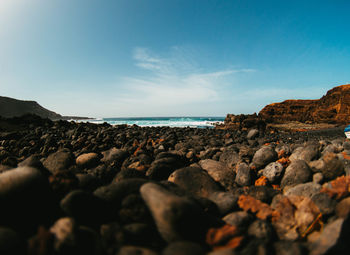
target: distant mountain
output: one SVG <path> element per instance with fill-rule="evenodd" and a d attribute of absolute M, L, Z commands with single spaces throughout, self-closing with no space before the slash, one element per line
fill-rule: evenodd
<path fill-rule="evenodd" d="M 39 116 L 43 118 L 48 118 L 54 120 L 60 119 L 64 119 L 66 117 L 61 116 L 61 115 L 47 109 L 46 109 L 34 101 L 29 101 L 19 100 L 7 97 L 4 97 L 0 96 L 0 116 L 5 118 L 18 117 L 27 114 L 34 114 Z"/>

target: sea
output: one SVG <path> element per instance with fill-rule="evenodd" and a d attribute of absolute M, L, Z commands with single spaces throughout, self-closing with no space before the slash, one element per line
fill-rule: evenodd
<path fill-rule="evenodd" d="M 129 118 L 100 118 L 85 120 L 80 120 L 80 122 L 89 122 L 99 124 L 106 122 L 112 125 L 120 125 L 124 124 L 131 125 L 136 125 L 142 127 L 159 127 L 163 126 L 174 127 L 180 127 L 203 128 L 214 128 L 215 124 L 220 124 L 224 122 L 225 117 L 133 117 Z"/>

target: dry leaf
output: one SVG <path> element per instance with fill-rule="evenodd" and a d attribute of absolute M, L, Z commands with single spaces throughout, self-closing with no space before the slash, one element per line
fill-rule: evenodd
<path fill-rule="evenodd" d="M 276 161 L 278 162 L 285 168 L 287 168 L 291 162 L 290 161 L 288 157 L 283 157 L 278 160 Z"/>
<path fill-rule="evenodd" d="M 271 216 L 272 216 L 273 210 L 269 205 L 258 200 L 248 195 L 241 195 L 239 198 L 238 203 L 239 207 L 243 209 L 245 211 L 251 211 L 252 213 L 256 213 L 256 217 L 260 219 L 264 220 Z"/>
<path fill-rule="evenodd" d="M 233 249 L 239 247 L 240 244 L 243 239 L 243 236 L 237 236 L 238 232 L 237 227 L 233 226 L 227 224 L 220 228 L 212 228 L 208 230 L 206 237 L 206 243 L 211 246 L 214 250 L 224 249 L 231 248 Z"/>
<path fill-rule="evenodd" d="M 350 176 L 341 176 L 330 182 L 331 186 L 330 188 L 325 187 L 321 189 L 321 192 L 328 194 L 331 198 L 334 198 L 338 200 L 350 194 Z"/>
<path fill-rule="evenodd" d="M 260 178 L 255 181 L 255 186 L 264 186 L 268 185 L 268 180 L 265 176 L 261 176 Z"/>

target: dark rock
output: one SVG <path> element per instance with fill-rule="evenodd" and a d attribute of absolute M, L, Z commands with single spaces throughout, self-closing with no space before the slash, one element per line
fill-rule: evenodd
<path fill-rule="evenodd" d="M 320 184 L 321 184 L 324 178 L 322 173 L 318 172 L 319 173 L 315 173 L 313 176 L 313 183 Z"/>
<path fill-rule="evenodd" d="M 145 205 L 144 201 L 139 194 L 131 194 L 122 199 L 120 211 L 119 209 L 118 213 L 119 219 L 123 224 L 135 223 L 133 222 L 140 223 L 147 223 L 152 222 L 152 218 L 149 211 L 148 207 Z"/>
<path fill-rule="evenodd" d="M 162 239 L 157 230 L 153 225 L 142 223 L 132 223 L 123 226 L 123 233 L 124 243 L 126 243 L 144 247 L 157 248 L 161 247 L 166 245 L 165 241 Z M 119 234 L 117 233 L 113 233 L 117 235 Z"/>
<path fill-rule="evenodd" d="M 251 183 L 251 177 L 250 170 L 249 166 L 245 163 L 241 162 L 243 163 L 239 163 L 236 167 L 236 176 L 235 181 L 238 185 L 243 186 L 249 186 Z"/>
<path fill-rule="evenodd" d="M 348 254 L 348 239 L 350 232 L 350 218 L 348 217 L 345 219 L 338 219 L 326 225 L 320 235 L 318 239 L 313 242 L 310 247 L 310 255 L 333 254 Z"/>
<path fill-rule="evenodd" d="M 106 203 L 101 199 L 88 192 L 83 191 L 79 190 L 74 190 L 68 194 L 65 198 L 61 200 L 60 204 L 62 209 L 66 215 L 75 219 L 77 223 L 85 225 L 93 226 L 97 224 L 101 224 L 107 220 L 107 211 L 108 209 Z"/>
<path fill-rule="evenodd" d="M 54 174 L 60 171 L 68 170 L 70 166 L 74 165 L 74 159 L 72 154 L 68 149 L 64 149 L 59 151 L 58 151 L 49 155 L 47 159 L 44 160 L 43 164 L 50 172 Z"/>
<path fill-rule="evenodd" d="M 229 192 L 213 192 L 208 198 L 216 204 L 222 216 L 223 215 L 224 215 L 231 211 L 237 206 L 238 196 L 233 194 Z"/>
<path fill-rule="evenodd" d="M 302 183 L 304 183 L 310 180 L 312 176 L 311 170 L 310 169 L 306 162 L 302 160 L 295 160 L 288 166 L 282 179 L 281 184 L 282 189 L 286 186 L 293 186 Z"/>
<path fill-rule="evenodd" d="M 314 182 L 309 182 L 307 183 L 303 183 L 295 185 L 297 186 L 292 187 L 285 192 L 286 197 L 287 196 L 292 195 L 308 197 L 310 198 L 315 195 L 319 193 L 321 189 L 321 185 L 313 183 Z"/>
<path fill-rule="evenodd" d="M 344 174 L 344 166 L 341 160 L 339 160 L 336 154 L 328 153 L 322 157 L 322 159 L 324 162 L 324 166 L 321 170 L 321 172 L 326 180 L 328 181 L 329 180 L 335 179 L 335 178 Z"/>
<path fill-rule="evenodd" d="M 57 199 L 61 199 L 67 194 L 71 191 L 77 189 L 79 186 L 79 181 L 78 179 L 73 172 L 69 171 L 61 171 L 49 176 L 49 182 L 52 189 Z"/>
<path fill-rule="evenodd" d="M 237 227 L 241 232 L 245 231 L 247 227 L 252 220 L 253 218 L 251 215 L 244 211 L 239 211 L 237 212 L 233 212 L 226 215 L 223 219 L 227 224 Z"/>
<path fill-rule="evenodd" d="M 158 253 L 150 249 L 142 247 L 132 246 L 124 246 L 120 248 L 120 250 L 115 254 L 118 255 L 158 255 Z"/>
<path fill-rule="evenodd" d="M 340 218 L 344 218 L 349 217 L 350 209 L 350 197 L 349 197 L 342 199 L 336 206 L 335 212 L 336 210 L 336 215 Z"/>
<path fill-rule="evenodd" d="M 97 153 L 87 153 L 80 155 L 76 160 L 76 165 L 80 167 L 81 168 L 91 168 L 95 167 L 99 164 L 100 160 L 100 159 Z"/>
<path fill-rule="evenodd" d="M 109 165 L 114 165 L 112 166 L 120 167 L 125 159 L 129 156 L 129 153 L 127 151 L 120 149 L 115 148 L 102 152 L 103 158 L 102 157 L 101 161 Z"/>
<path fill-rule="evenodd" d="M 264 186 L 251 186 L 247 189 L 248 188 L 244 188 L 244 194 L 251 196 L 256 199 L 261 201 L 265 203 L 269 203 L 273 200 L 271 199 L 278 194 L 280 192 L 270 187 Z"/>
<path fill-rule="evenodd" d="M 78 180 L 79 181 L 78 188 L 83 190 L 92 192 L 100 186 L 101 186 L 101 184 L 98 179 L 94 176 L 90 174 L 76 174 L 76 177 Z"/>
<path fill-rule="evenodd" d="M 135 169 L 129 168 L 131 169 L 122 169 L 116 176 L 114 180 L 114 182 L 116 182 L 127 179 L 132 178 L 145 178 L 145 177 L 144 173 Z"/>
<path fill-rule="evenodd" d="M 322 193 L 317 193 L 313 195 L 312 195 L 311 199 L 316 205 L 319 209 L 322 214 L 325 215 L 329 215 L 333 214 L 336 208 L 336 201 L 330 198 L 328 194 Z"/>
<path fill-rule="evenodd" d="M 237 150 L 229 149 L 225 149 L 220 156 L 219 161 L 225 163 L 227 166 L 232 168 L 238 163 L 239 159 L 239 154 L 235 151 Z"/>
<path fill-rule="evenodd" d="M 301 255 L 306 254 L 306 249 L 298 243 L 289 241 L 277 241 L 279 242 L 275 242 L 273 246 L 274 246 L 275 252 L 276 255 Z"/>
<path fill-rule="evenodd" d="M 21 233 L 29 233 L 36 230 L 37 226 L 41 223 L 46 225 L 54 216 L 53 210 L 55 209 L 53 204 L 54 200 L 53 196 L 46 178 L 37 169 L 29 167 L 20 167 L 0 174 L 0 200 L 1 204 L 0 217 L 0 225 L 4 226 L 8 226 Z"/>
<path fill-rule="evenodd" d="M 173 194 L 156 184 L 148 183 L 142 186 L 140 190 L 142 196 L 151 212 L 159 232 L 167 242 L 171 242 L 184 240 L 195 241 L 200 241 L 204 240 L 205 234 L 210 225 L 206 218 L 204 213 L 199 206 L 188 199 L 184 197 L 180 197 Z"/>
<path fill-rule="evenodd" d="M 18 164 L 19 167 L 25 167 L 23 166 L 32 167 L 41 170 L 44 168 L 42 162 L 40 160 L 39 156 L 35 155 L 31 155 L 23 161 Z"/>
<path fill-rule="evenodd" d="M 270 182 L 271 183 L 275 183 L 279 181 L 283 174 L 284 168 L 279 162 L 271 162 L 264 168 L 263 172 L 263 176 L 265 176 Z"/>
<path fill-rule="evenodd" d="M 220 187 L 216 183 L 208 174 L 208 173 L 200 168 L 194 167 L 184 167 L 186 168 L 179 169 L 172 173 L 169 178 L 168 181 L 172 182 L 176 184 L 183 189 L 187 191 L 191 194 L 196 196 L 209 197 L 212 193 L 216 192 L 221 191 Z"/>
<path fill-rule="evenodd" d="M 209 159 L 205 159 L 207 160 L 202 160 L 198 162 L 202 169 L 204 169 L 216 182 L 220 183 L 222 187 L 223 187 L 227 190 L 231 189 L 234 183 L 235 175 L 232 169 L 228 168 L 225 164 L 218 161 L 213 160 Z"/>
<path fill-rule="evenodd" d="M 273 147 L 271 146 L 263 146 L 255 153 L 253 158 L 252 160 L 253 164 L 258 168 L 256 169 L 260 169 L 262 168 L 271 162 L 277 160 L 277 154 Z"/>
<path fill-rule="evenodd" d="M 179 242 L 174 242 L 169 244 L 163 251 L 162 254 L 165 255 L 205 255 L 206 253 L 205 249 L 197 243 L 185 241 L 177 241 Z"/>
<path fill-rule="evenodd" d="M 248 230 L 248 234 L 257 238 L 261 239 L 270 240 L 272 237 L 273 231 L 272 227 L 267 221 L 258 219 L 249 225 Z"/>
<path fill-rule="evenodd" d="M 290 157 L 289 156 L 290 161 L 301 160 L 305 160 L 303 161 L 309 162 L 318 158 L 319 156 L 319 146 L 317 145 L 312 144 L 305 147 L 299 147 L 294 151 L 293 152 Z"/>
<path fill-rule="evenodd" d="M 169 175 L 177 169 L 181 168 L 187 165 L 187 160 L 183 157 L 180 156 L 176 154 L 170 154 L 171 156 L 168 155 L 169 153 L 168 154 L 160 153 L 160 156 L 158 155 L 156 160 L 152 162 L 152 163 L 149 169 L 147 170 L 146 175 L 147 176 L 151 179 L 156 180 L 164 180 L 168 179 Z M 168 157 L 165 157 L 166 154 Z"/>
<path fill-rule="evenodd" d="M 0 227 L 0 254 L 9 255 L 21 255 L 26 253 L 26 245 L 25 243 L 17 233 L 11 229 L 2 227 Z"/>

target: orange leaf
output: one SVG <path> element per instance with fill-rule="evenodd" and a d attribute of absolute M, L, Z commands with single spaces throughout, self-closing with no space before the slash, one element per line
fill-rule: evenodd
<path fill-rule="evenodd" d="M 238 231 L 236 227 L 227 224 L 220 228 L 212 228 L 208 230 L 206 237 L 206 243 L 212 247 L 213 247 L 213 250 L 217 250 L 221 249 L 232 248 L 232 249 L 237 248 L 240 244 L 243 238 L 242 236 L 236 236 L 238 235 Z"/>
<path fill-rule="evenodd" d="M 331 186 L 330 188 L 325 187 L 321 189 L 321 192 L 328 194 L 331 197 L 335 197 L 337 200 L 349 195 L 350 191 L 350 176 L 341 176 L 330 182 Z"/>
<path fill-rule="evenodd" d="M 261 176 L 260 178 L 255 181 L 255 186 L 264 186 L 268 185 L 268 180 L 265 176 Z"/>
<path fill-rule="evenodd" d="M 252 213 L 256 213 L 256 217 L 260 219 L 264 220 L 271 216 L 272 216 L 273 210 L 269 205 L 258 200 L 248 195 L 241 195 L 239 198 L 238 203 L 239 207 L 243 209 L 245 211 L 251 211 Z"/>

